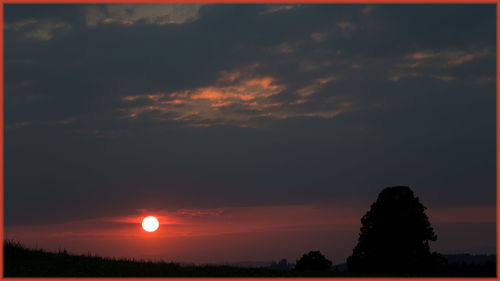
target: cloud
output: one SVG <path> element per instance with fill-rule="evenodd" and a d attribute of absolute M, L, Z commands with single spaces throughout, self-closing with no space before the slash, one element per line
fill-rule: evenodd
<path fill-rule="evenodd" d="M 322 42 L 327 38 L 328 34 L 327 32 L 316 32 L 312 34 L 311 33 L 311 38 L 317 41 L 318 42 Z"/>
<path fill-rule="evenodd" d="M 458 50 L 455 48 L 446 49 L 439 51 L 435 50 L 433 51 L 427 50 L 410 53 L 402 57 L 399 63 L 395 64 L 389 75 L 389 80 L 398 81 L 402 78 L 431 77 L 443 81 L 448 82 L 456 79 L 456 76 L 466 68 L 469 68 L 475 64 L 480 64 L 480 60 L 490 60 L 495 57 L 493 49 L 489 48 L 469 50 Z M 476 76 L 480 75 L 480 71 L 476 73 L 474 71 L 469 73 L 470 76 Z"/>
<path fill-rule="evenodd" d="M 106 23 L 115 22 L 125 24 L 133 24 L 136 22 L 141 21 L 146 23 L 162 25 L 167 24 L 182 24 L 196 20 L 198 17 L 198 12 L 202 4 L 150 4 L 146 5 L 128 4 L 117 4 L 113 5 L 94 5 L 86 8 L 86 21 L 87 25 L 92 26 L 102 23 Z"/>
<path fill-rule="evenodd" d="M 347 20 L 343 20 L 339 22 L 338 21 L 337 26 L 343 30 L 355 30 L 356 28 L 355 24 Z"/>
<path fill-rule="evenodd" d="M 44 41 L 51 40 L 54 36 L 55 32 L 59 32 L 64 33 L 69 32 L 71 29 L 71 25 L 68 24 L 63 22 L 54 22 L 52 23 L 44 23 L 39 27 L 30 31 L 25 32 L 25 34 L 24 34 L 26 38 L 31 38 L 40 40 Z"/>
<path fill-rule="evenodd" d="M 55 34 L 63 34 L 71 31 L 72 27 L 71 25 L 65 22 L 59 21 L 53 21 L 47 20 L 41 21 L 31 18 L 27 19 L 23 19 L 13 23 L 8 23 L 3 27 L 7 30 L 11 30 L 17 32 L 22 32 L 24 38 L 45 41 L 51 40 Z"/>
<path fill-rule="evenodd" d="M 451 81 L 455 79 L 453 76 L 433 76 L 437 79 L 448 82 L 449 81 Z"/>
<path fill-rule="evenodd" d="M 4 29 L 8 30 L 12 30 L 19 31 L 19 30 L 28 26 L 36 24 L 38 22 L 37 20 L 32 18 L 27 18 L 29 19 L 23 19 L 13 23 L 8 23 L 4 24 Z"/>
<path fill-rule="evenodd" d="M 192 217 L 192 216 L 199 217 L 207 217 L 214 216 L 218 217 L 227 209 L 221 208 L 218 208 L 214 209 L 181 209 L 176 211 L 176 214 L 185 217 L 185 216 Z"/>
<path fill-rule="evenodd" d="M 153 112 L 156 119 L 161 120 L 175 120 L 189 123 L 210 125 L 220 123 L 224 124 L 231 123 L 242 125 L 253 117 L 267 113 L 269 109 L 279 105 L 272 101 L 272 97 L 284 90 L 285 86 L 278 83 L 271 77 L 252 75 L 248 77 L 242 77 L 241 70 L 236 70 L 230 74 L 226 71 L 222 72 L 218 81 L 212 85 L 168 93 L 162 93 L 134 96 L 127 96 L 123 98 L 124 102 L 142 99 L 149 101 L 150 105 L 120 109 L 133 119 L 147 112 Z"/>
<path fill-rule="evenodd" d="M 471 51 L 457 50 L 444 50 L 439 52 L 431 51 L 424 51 L 412 53 L 407 56 L 409 59 L 414 60 L 414 63 L 409 66 L 414 67 L 422 66 L 426 64 L 430 64 L 445 67 L 452 67 L 467 63 L 485 56 L 490 56 L 494 55 L 494 51 L 488 48 L 483 49 Z"/>
<path fill-rule="evenodd" d="M 292 54 L 297 51 L 296 50 L 300 44 L 300 42 L 296 42 L 296 43 L 292 45 L 292 44 L 285 42 L 278 45 L 274 46 L 268 49 L 271 51 L 271 52 L 281 54 Z"/>
<path fill-rule="evenodd" d="M 260 12 L 259 11 L 259 15 L 263 15 L 270 14 L 287 11 L 298 7 L 301 5 L 268 5 L 266 9 Z"/>
<path fill-rule="evenodd" d="M 390 77 L 389 76 L 389 80 L 396 81 L 398 81 L 403 78 L 415 78 L 420 76 L 422 75 L 416 72 L 409 72 L 405 73 L 403 72 L 399 72 L 397 73 L 396 73 Z"/>
<path fill-rule="evenodd" d="M 351 109 L 352 103 L 344 102 L 334 105 L 336 100 L 327 111 L 312 107 L 297 110 L 296 106 L 307 102 L 308 100 L 301 98 L 310 96 L 316 92 L 321 86 L 334 81 L 337 77 L 329 76 L 315 79 L 313 83 L 297 90 L 297 100 L 290 100 L 285 103 L 277 96 L 287 90 L 286 85 L 280 83 L 274 78 L 270 76 L 262 76 L 258 74 L 258 65 L 251 65 L 231 70 L 221 71 L 218 80 L 212 85 L 168 93 L 161 93 L 127 96 L 122 98 L 124 105 L 131 104 L 131 106 L 118 109 L 131 119 L 138 118 L 147 113 L 152 113 L 155 120 L 173 120 L 181 122 L 189 126 L 209 126 L 222 124 L 246 127 L 249 126 L 256 127 L 262 126 L 257 119 L 263 117 L 268 118 L 283 119 L 299 117 L 309 117 L 332 118 Z M 134 102 L 143 100 L 146 104 L 134 107 Z"/>
<path fill-rule="evenodd" d="M 312 84 L 308 85 L 305 87 L 297 90 L 296 92 L 301 96 L 306 97 L 311 95 L 315 93 L 318 89 L 320 87 L 325 84 L 329 83 L 338 79 L 334 76 L 327 76 L 329 77 L 320 78 L 315 80 Z"/>

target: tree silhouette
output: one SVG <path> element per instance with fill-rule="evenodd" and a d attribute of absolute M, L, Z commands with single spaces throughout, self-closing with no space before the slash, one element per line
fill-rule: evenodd
<path fill-rule="evenodd" d="M 287 260 L 287 259 L 282 258 L 277 264 L 275 261 L 272 261 L 270 268 L 274 270 L 290 270 L 291 267 Z"/>
<path fill-rule="evenodd" d="M 330 260 L 326 259 L 326 257 L 318 251 L 311 251 L 307 254 L 304 254 L 301 259 L 297 261 L 295 268 L 297 270 L 305 270 L 318 271 L 322 271 L 330 269 L 332 263 Z"/>
<path fill-rule="evenodd" d="M 376 202 L 372 204 L 370 209 L 361 219 L 362 225 L 359 236 L 358 243 L 355 247 L 352 255 L 347 260 L 349 271 L 369 273 L 415 273 L 419 274 L 432 272 L 438 268 L 441 261 L 440 255 L 435 253 L 430 254 L 429 241 L 436 241 L 437 237 L 434 232 L 425 213 L 425 208 L 409 187 L 403 186 L 387 187 L 380 192 Z"/>

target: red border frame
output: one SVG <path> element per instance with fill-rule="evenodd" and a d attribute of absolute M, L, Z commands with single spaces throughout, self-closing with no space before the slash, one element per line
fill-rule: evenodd
<path fill-rule="evenodd" d="M 499 42 L 500 44 L 499 34 L 500 26 L 498 18 L 500 14 L 500 6 L 497 1 L 496 8 L 496 17 L 497 31 L 496 29 L 497 36 L 496 45 L 497 49 L 496 54 L 497 58 L 496 65 L 496 75 L 497 77 L 496 82 L 497 90 L 496 92 L 497 102 L 496 106 L 497 112 L 496 120 L 497 118 L 496 127 L 497 132 L 496 139 L 496 152 L 497 150 L 496 159 L 497 170 L 496 173 L 497 181 L 496 185 L 497 195 L 496 205 L 497 211 L 496 222 L 497 250 L 497 278 L 499 278 L 500 272 L 498 264 L 498 254 L 500 249 L 499 242 L 499 237 L 500 229 L 498 221 L 500 214 L 500 209 L 499 205 L 500 199 L 500 195 L 498 189 L 500 182 L 500 167 L 499 163 L 500 155 L 500 151 L 499 147 L 498 140 L 500 136 L 499 122 L 500 118 L 499 110 L 500 106 L 500 101 L 498 93 L 499 93 L 500 87 L 498 83 L 500 75 L 498 70 L 500 70 L 499 65 L 500 60 L 498 54 L 500 53 L 500 49 Z"/>
<path fill-rule="evenodd" d="M 496 233 L 497 277 L 488 278 L 410 278 L 414 280 L 439 281 L 450 281 L 458 279 L 463 280 L 499 280 L 500 272 L 498 265 L 498 254 L 500 250 L 499 236 L 500 228 L 498 221 L 500 214 L 500 208 L 498 204 L 500 200 L 500 194 L 498 190 L 500 183 L 500 167 L 499 163 L 500 155 L 500 147 L 498 143 L 500 136 L 500 99 L 498 95 L 500 91 L 500 86 L 498 82 L 500 77 L 500 59 L 498 55 L 500 52 L 500 26 L 498 18 L 500 14 L 500 9 L 499 0 L 314 0 L 310 1 L 304 0 L 147 0 L 143 1 L 137 0 L 0 0 L 0 86 L 0 129 L 0 230 L 0 237 L 2 242 L 4 238 L 3 226 L 4 196 L 4 99 L 4 58 L 3 41 L 4 37 L 3 18 L 4 20 L 3 8 L 3 4 L 93 4 L 133 3 L 138 4 L 163 3 L 234 3 L 239 4 L 254 3 L 282 4 L 299 3 L 318 4 L 322 3 L 341 4 L 496 4 L 497 28 L 496 52 L 497 56 L 496 61 L 497 79 L 496 84 L 497 94 L 496 109 L 497 107 L 496 120 L 496 163 L 497 167 L 496 172 L 497 199 L 496 210 L 497 214 Z M 235 280 L 240 279 L 253 280 L 266 280 L 279 281 L 293 279 L 291 278 L 175 278 L 166 277 L 164 278 L 153 277 L 157 280 L 180 280 L 184 281 L 195 280 Z M 322 279 L 345 281 L 362 281 L 374 279 L 378 279 L 383 280 L 388 279 L 395 280 L 408 278 L 341 278 L 335 277 L 319 278 L 292 278 L 296 280 L 315 281 Z M 83 281 L 103 280 L 110 281 L 114 281 L 123 280 L 120 278 L 35 278 L 38 280 L 48 280 L 77 279 Z M 0 279 L 21 281 L 28 280 L 33 280 L 33 278 L 5 278 L 3 275 L 3 241 L 2 244 L 2 252 L 0 255 Z M 127 280 L 134 281 L 143 280 L 152 278 L 126 278 Z"/>
<path fill-rule="evenodd" d="M 211 3 L 215 4 L 222 3 L 230 3 L 241 4 L 250 3 L 254 4 L 258 3 L 277 4 L 290 4 L 294 3 L 321 4 L 329 3 L 334 4 L 495 4 L 499 2 L 496 0 L 417 0 L 313 0 L 309 1 L 305 0 L 147 0 L 143 1 L 137 0 L 8 0 L 4 1 L 0 1 L 3 4 L 53 4 L 57 3 L 62 4 L 90 4 L 94 3 L 105 4 L 121 3 L 138 4 L 161 3 Z"/>

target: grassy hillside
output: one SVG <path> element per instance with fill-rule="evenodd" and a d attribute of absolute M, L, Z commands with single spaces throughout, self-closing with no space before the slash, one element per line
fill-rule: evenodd
<path fill-rule="evenodd" d="M 72 255 L 65 252 L 53 253 L 42 250 L 38 250 L 28 249 L 17 243 L 7 242 L 4 245 L 4 263 L 5 277 L 117 277 L 158 277 L 162 276 L 177 277 L 257 277 L 300 276 L 339 276 L 339 274 L 332 272 L 302 272 L 273 270 L 265 268 L 246 268 L 227 266 L 182 266 L 176 263 L 156 262 L 128 259 L 114 259 L 95 256 L 83 255 Z"/>

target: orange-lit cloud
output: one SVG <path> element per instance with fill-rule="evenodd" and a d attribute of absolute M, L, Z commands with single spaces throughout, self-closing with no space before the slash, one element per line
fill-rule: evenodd
<path fill-rule="evenodd" d="M 337 79 L 335 76 L 326 76 L 328 77 L 319 78 L 309 85 L 296 91 L 300 96 L 305 97 L 309 96 L 313 94 L 323 85 L 331 82 Z"/>
<path fill-rule="evenodd" d="M 455 80 L 454 76 L 445 72 L 448 70 L 452 70 L 453 68 L 486 56 L 493 56 L 495 52 L 490 49 L 483 49 L 471 51 L 457 50 L 432 51 L 430 50 L 420 51 L 408 54 L 404 57 L 402 62 L 396 65 L 396 69 L 391 72 L 388 80 L 398 81 L 402 78 L 411 77 L 431 77 L 445 82 L 449 82 Z M 429 73 L 429 68 L 438 69 L 442 72 L 438 75 Z"/>
<path fill-rule="evenodd" d="M 405 58 L 414 61 L 406 65 L 412 68 L 425 65 L 429 66 L 446 67 L 450 67 L 460 65 L 464 63 L 469 62 L 474 60 L 485 56 L 494 54 L 493 50 L 485 49 L 481 49 L 483 50 L 467 51 L 452 50 L 438 51 L 421 51 L 409 54 Z"/>
<path fill-rule="evenodd" d="M 288 87 L 271 76 L 257 74 L 258 63 L 232 70 L 221 71 L 218 78 L 213 84 L 201 87 L 171 92 L 155 93 L 125 96 L 121 100 L 124 106 L 130 103 L 131 106 L 120 108 L 126 118 L 135 119 L 146 113 L 154 113 L 155 119 L 160 120 L 167 120 L 183 122 L 186 126 L 205 127 L 221 124 L 245 127 L 254 127 L 259 125 L 254 122 L 255 118 L 263 117 L 279 119 L 284 119 L 296 117 L 310 117 L 331 118 L 347 110 L 353 103 L 333 103 L 331 108 L 319 110 L 315 108 L 297 110 L 295 106 L 307 103 L 308 100 L 303 98 L 312 95 L 323 86 L 337 79 L 332 75 L 315 79 L 311 84 L 296 90 L 297 95 L 296 100 L 284 102 L 276 97 Z M 144 101 L 145 105 L 132 106 L 132 102 Z"/>
<path fill-rule="evenodd" d="M 415 60 L 419 60 L 431 58 L 436 56 L 437 55 L 431 52 L 417 52 L 409 55 L 408 56 L 408 57 Z"/>
<path fill-rule="evenodd" d="M 456 65 L 463 64 L 463 63 L 471 61 L 483 55 L 481 54 L 460 54 L 450 58 L 449 63 L 452 64 Z"/>

